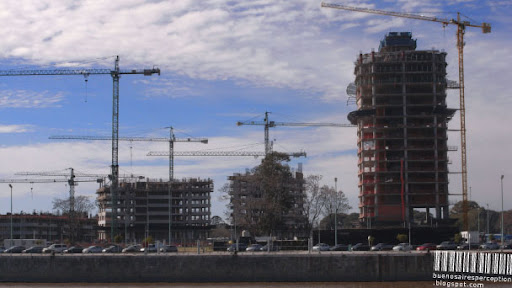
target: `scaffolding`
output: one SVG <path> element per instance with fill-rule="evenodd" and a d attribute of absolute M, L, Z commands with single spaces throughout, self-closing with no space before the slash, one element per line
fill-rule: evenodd
<path fill-rule="evenodd" d="M 446 108 L 446 81 L 446 53 L 435 50 L 416 51 L 416 42 L 410 32 L 390 32 L 380 43 L 379 51 L 360 55 L 355 64 L 355 77 L 357 110 L 349 113 L 348 118 L 351 123 L 358 126 L 359 208 L 360 218 L 368 227 L 372 225 L 409 224 L 413 221 L 413 209 L 425 209 L 426 214 L 430 216 L 430 208 L 435 210 L 435 220 L 448 219 L 448 151 L 457 150 L 447 145 L 447 123 L 453 116 L 455 109 Z"/>

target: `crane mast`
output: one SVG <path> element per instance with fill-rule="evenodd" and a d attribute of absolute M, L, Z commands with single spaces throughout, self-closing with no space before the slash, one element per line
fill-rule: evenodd
<path fill-rule="evenodd" d="M 58 75 L 80 75 L 87 77 L 90 75 L 99 75 L 104 74 L 111 75 L 113 80 L 112 115 L 112 149 L 111 182 L 110 191 L 112 199 L 112 219 L 111 240 L 114 240 L 115 227 L 117 227 L 117 219 L 116 210 L 118 181 L 119 172 L 118 157 L 118 142 L 119 120 L 119 83 L 120 75 L 125 74 L 141 74 L 145 76 L 151 76 L 152 74 L 156 74 L 160 75 L 160 69 L 156 68 L 140 70 L 121 70 L 119 67 L 119 56 L 116 56 L 114 70 L 104 69 L 61 69 L 39 70 L 0 70 L 0 76 L 35 76 Z"/>
<path fill-rule="evenodd" d="M 477 27 L 482 29 L 482 33 L 491 33 L 491 26 L 489 23 L 473 24 L 468 21 L 462 21 L 459 12 L 457 12 L 457 19 L 447 19 L 406 13 L 364 8 L 354 7 L 336 4 L 331 4 L 322 2 L 321 7 L 331 8 L 351 11 L 382 15 L 398 17 L 435 22 L 442 23 L 444 27 L 452 24 L 457 26 L 457 41 L 459 77 L 460 120 L 461 144 L 462 187 L 463 203 L 463 222 L 464 230 L 468 231 L 469 226 L 468 215 L 468 200 L 467 189 L 468 185 L 467 180 L 467 162 L 466 139 L 465 114 L 464 83 L 464 67 L 463 63 L 464 37 L 466 27 Z"/>

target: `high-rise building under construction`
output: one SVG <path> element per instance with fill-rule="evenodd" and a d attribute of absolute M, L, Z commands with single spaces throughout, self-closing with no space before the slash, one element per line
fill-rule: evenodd
<path fill-rule="evenodd" d="M 446 107 L 446 53 L 435 50 L 416 50 L 416 41 L 410 32 L 392 32 L 387 34 L 380 44 L 379 51 L 360 55 L 355 64 L 355 77 L 357 111 L 350 112 L 347 119 L 358 127 L 359 208 L 360 220 L 366 223 L 367 227 L 408 224 L 413 220 L 413 210 L 421 210 L 427 214 L 427 223 L 435 223 L 448 217 L 448 165 L 447 124 L 456 111 Z M 435 218 L 429 217 L 432 212 Z"/>

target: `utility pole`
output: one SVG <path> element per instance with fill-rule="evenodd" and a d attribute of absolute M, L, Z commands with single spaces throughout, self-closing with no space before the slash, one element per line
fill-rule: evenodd
<path fill-rule="evenodd" d="M 504 243 L 504 206 L 503 187 L 503 183 L 504 175 L 501 175 L 501 199 L 502 197 L 501 206 L 502 206 L 501 213 L 501 249 L 503 249 Z"/>
<path fill-rule="evenodd" d="M 337 238 L 337 220 L 338 202 L 338 198 L 337 181 L 337 177 L 334 178 L 335 182 L 335 206 L 335 226 L 335 247 L 338 243 Z"/>
<path fill-rule="evenodd" d="M 12 195 L 12 191 L 13 187 L 12 184 L 9 184 L 10 190 L 11 191 L 10 196 L 11 196 L 10 199 L 10 232 L 11 246 L 13 246 L 13 211 L 12 206 L 13 208 Z"/>

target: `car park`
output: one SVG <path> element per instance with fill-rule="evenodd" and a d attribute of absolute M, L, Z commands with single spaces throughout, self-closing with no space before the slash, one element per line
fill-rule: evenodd
<path fill-rule="evenodd" d="M 33 246 L 31 247 L 30 247 L 22 251 L 22 253 L 42 253 L 42 252 L 44 248 L 45 247 L 37 246 Z"/>
<path fill-rule="evenodd" d="M 22 251 L 26 249 L 24 246 L 13 246 L 9 248 L 4 251 L 3 253 L 22 253 Z"/>
<path fill-rule="evenodd" d="M 331 247 L 330 250 L 331 251 L 348 251 L 349 246 L 345 244 L 338 244 L 336 245 Z"/>
<path fill-rule="evenodd" d="M 127 247 L 123 249 L 122 248 L 122 253 L 133 253 L 140 252 L 141 246 L 139 245 L 131 245 Z"/>
<path fill-rule="evenodd" d="M 393 247 L 392 250 L 395 251 L 411 251 L 412 249 L 412 245 L 408 243 L 399 243 L 399 244 Z"/>
<path fill-rule="evenodd" d="M 369 251 L 370 249 L 371 248 L 367 245 L 362 243 L 358 243 L 354 245 L 349 249 L 352 251 Z"/>
<path fill-rule="evenodd" d="M 246 249 L 246 251 L 251 252 L 252 252 L 263 251 L 261 250 L 263 246 L 259 244 L 253 244 L 249 245 Z"/>
<path fill-rule="evenodd" d="M 156 245 L 154 244 L 150 244 L 148 245 L 146 246 L 148 247 L 142 247 L 140 250 L 140 252 L 152 253 L 156 253 L 157 251 Z"/>
<path fill-rule="evenodd" d="M 73 246 L 68 248 L 63 251 L 65 253 L 82 253 L 82 252 L 84 248 L 80 246 Z"/>
<path fill-rule="evenodd" d="M 438 250 L 455 250 L 457 248 L 457 244 L 451 241 L 444 241 L 437 245 L 436 248 Z"/>
<path fill-rule="evenodd" d="M 66 248 L 67 250 L 67 245 L 65 244 L 53 244 L 43 249 L 43 253 L 62 253 Z"/>
<path fill-rule="evenodd" d="M 158 250 L 161 252 L 165 253 L 174 252 L 178 252 L 178 250 L 177 246 L 171 245 L 166 245 L 162 247 Z"/>
<path fill-rule="evenodd" d="M 95 253 L 101 253 L 103 249 L 102 247 L 93 245 L 94 246 L 90 246 L 82 250 L 82 253 L 86 254 Z"/>
<path fill-rule="evenodd" d="M 435 250 L 437 249 L 437 245 L 433 243 L 424 243 L 416 248 L 417 251 L 426 251 Z"/>
<path fill-rule="evenodd" d="M 480 244 L 480 249 L 487 250 L 496 250 L 500 248 L 500 246 L 496 243 L 492 242 L 488 242 L 486 243 L 485 243 L 481 245 Z"/>
<path fill-rule="evenodd" d="M 102 252 L 103 253 L 119 253 L 121 252 L 123 248 L 117 245 L 112 245 L 108 247 L 103 249 Z"/>
<path fill-rule="evenodd" d="M 388 251 L 392 250 L 395 245 L 384 243 L 379 243 L 373 246 L 372 246 L 370 250 L 373 251 Z"/>
<path fill-rule="evenodd" d="M 330 251 L 330 246 L 328 244 L 324 243 L 319 243 L 312 247 L 313 252 L 314 251 Z"/>

